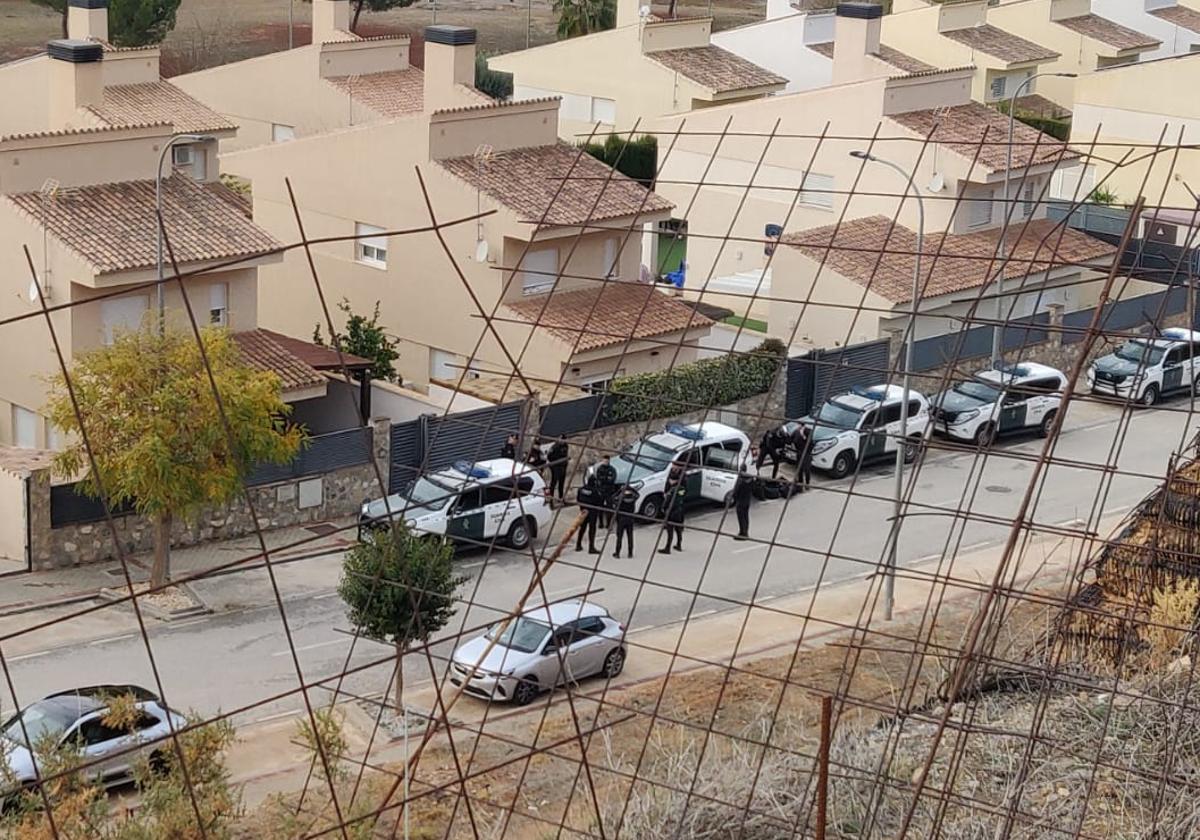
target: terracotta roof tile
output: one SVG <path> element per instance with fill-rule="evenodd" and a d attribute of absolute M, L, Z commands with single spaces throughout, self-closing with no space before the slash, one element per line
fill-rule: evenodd
<path fill-rule="evenodd" d="M 1010 64 L 1043 61 L 1047 61 L 1060 57 L 1059 53 L 1012 34 L 990 24 L 981 25 L 948 31 L 941 33 L 946 37 L 970 48 L 1002 60 Z"/>
<path fill-rule="evenodd" d="M 835 46 L 834 41 L 825 42 L 805 45 L 811 50 L 829 59 L 833 59 Z"/>
<path fill-rule="evenodd" d="M 177 132 L 208 132 L 237 130 L 236 124 L 211 109 L 168 81 L 161 81 L 109 86 L 104 88 L 104 100 L 98 105 L 90 106 L 86 109 L 109 126 L 129 126 L 163 122 L 171 123 Z"/>
<path fill-rule="evenodd" d="M 329 77 L 326 81 L 362 104 L 384 117 L 395 118 L 419 112 L 423 109 L 423 72 L 413 67 L 404 70 L 384 72 L 353 76 Z"/>
<path fill-rule="evenodd" d="M 332 348 L 299 339 L 270 330 L 260 328 L 255 331 L 261 333 L 287 351 L 308 365 L 319 371 L 325 370 L 340 371 L 343 362 L 349 371 L 369 367 L 374 364 L 371 360 L 343 351 L 339 360 L 339 354 Z"/>
<path fill-rule="evenodd" d="M 1183 28 L 1200 33 L 1200 11 L 1184 6 L 1177 5 L 1153 10 L 1148 10 L 1150 14 Z"/>
<path fill-rule="evenodd" d="M 917 234 L 884 216 L 873 216 L 784 235 L 781 242 L 797 247 L 802 253 L 840 275 L 897 304 L 911 301 Z M 999 240 L 999 228 L 964 234 L 926 234 L 922 250 L 923 295 L 927 297 L 972 289 L 985 285 L 1002 264 L 992 260 Z M 1061 230 L 1049 219 L 1038 219 L 1022 225 L 1011 225 L 1005 240 L 1011 257 L 1002 270 L 1005 279 L 1039 273 L 1055 267 L 1092 263 L 1113 256 L 1115 247 L 1071 228 Z"/>
<path fill-rule="evenodd" d="M 46 204 L 46 223 L 51 234 L 103 274 L 129 270 L 156 266 L 155 205 L 155 183 L 151 179 L 64 189 Z M 180 264 L 255 255 L 280 247 L 278 242 L 239 211 L 230 201 L 186 176 L 177 175 L 163 181 L 163 213 L 171 246 Z M 35 224 L 41 225 L 43 196 L 38 192 L 12 194 L 5 197 L 28 215 Z"/>
<path fill-rule="evenodd" d="M 717 93 L 731 92 L 761 87 L 782 86 L 788 84 L 786 79 L 725 49 L 711 45 L 706 46 L 672 49 L 646 53 L 646 57 L 659 63 L 700 85 Z"/>
<path fill-rule="evenodd" d="M 1056 23 L 1075 32 L 1119 50 L 1150 49 L 1160 45 L 1161 41 L 1145 34 L 1129 28 L 1096 14 L 1087 14 L 1079 16 L 1057 20 Z"/>
<path fill-rule="evenodd" d="M 328 382 L 323 375 L 276 340 L 275 335 L 265 330 L 255 329 L 232 334 L 245 362 L 256 369 L 273 372 L 280 377 L 283 391 L 306 389 L 324 385 Z"/>
<path fill-rule="evenodd" d="M 659 213 L 673 208 L 670 202 L 591 156 L 567 145 L 559 144 L 520 148 L 495 154 L 488 163 L 480 166 L 474 157 L 449 158 L 437 162 L 448 171 L 512 210 L 524 221 L 538 222 L 544 218 L 550 224 L 569 225 L 641 214 Z"/>
<path fill-rule="evenodd" d="M 620 281 L 607 281 L 597 287 L 535 296 L 506 306 L 520 317 L 547 329 L 554 337 L 576 348 L 580 352 L 620 344 L 630 339 L 649 338 L 688 329 L 709 327 L 713 322 L 690 307 L 646 284 Z"/>
<path fill-rule="evenodd" d="M 881 44 L 878 53 L 874 54 L 876 58 L 897 69 L 909 74 L 924 73 L 937 70 L 935 66 L 928 64 L 889 46 Z M 831 60 L 834 54 L 834 41 L 815 44 L 808 44 L 808 48 Z"/>
<path fill-rule="evenodd" d="M 1003 171 L 1007 163 L 1009 121 L 1007 116 L 992 108 L 977 102 L 970 103 L 945 109 L 928 109 L 889 115 L 889 119 L 924 137 L 933 132 L 933 139 L 944 144 L 969 161 L 974 160 L 978 149 L 978 163 L 993 171 Z M 1078 157 L 1077 153 L 1069 149 L 1064 143 L 1018 121 L 1014 124 L 1012 166 L 1014 170 L 1024 170 L 1033 156 L 1033 165 L 1046 164 Z M 980 150 L 979 145 L 986 129 L 987 135 L 986 143 Z"/>

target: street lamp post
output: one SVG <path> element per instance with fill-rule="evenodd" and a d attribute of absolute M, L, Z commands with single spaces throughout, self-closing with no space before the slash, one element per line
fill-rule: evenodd
<path fill-rule="evenodd" d="M 162 200 L 162 170 L 165 157 L 174 146 L 181 142 L 194 143 L 205 142 L 215 139 L 210 135 L 193 134 L 185 133 L 172 136 L 164 145 L 158 160 L 155 182 L 156 232 L 156 298 L 159 330 L 161 335 L 165 327 L 165 310 L 163 237 Z"/>
<path fill-rule="evenodd" d="M 913 366 L 913 352 L 921 293 L 921 260 L 925 222 L 923 198 L 915 184 L 913 175 L 894 163 L 877 157 L 865 151 L 850 151 L 850 156 L 866 161 L 882 164 L 896 171 L 906 182 L 905 192 L 901 198 L 901 205 L 910 192 L 916 197 L 918 209 L 918 224 L 915 263 L 912 284 L 912 303 L 905 344 L 900 417 L 900 432 L 901 440 L 897 442 L 894 497 L 894 519 L 887 560 L 887 569 L 884 585 L 884 618 L 889 621 L 893 618 L 894 589 L 901 518 L 905 453 L 908 447 L 908 414 L 910 395 L 910 379 Z"/>
<path fill-rule="evenodd" d="M 1034 74 L 1022 81 L 1013 92 L 1008 101 L 1008 113 L 1009 119 L 1006 164 L 1003 183 L 1003 200 L 1002 205 L 1003 221 L 999 239 L 998 254 L 1000 268 L 996 277 L 996 323 L 993 328 L 992 345 L 992 367 L 997 369 L 1001 361 L 1003 332 L 1002 325 L 1004 320 L 1002 291 L 1004 262 L 1006 258 L 1006 236 L 1012 211 L 1009 205 L 1009 189 L 1012 166 L 1015 122 L 1015 103 L 1022 90 L 1039 77 L 1075 78 L 1078 74 L 1063 72 L 1047 72 Z"/>

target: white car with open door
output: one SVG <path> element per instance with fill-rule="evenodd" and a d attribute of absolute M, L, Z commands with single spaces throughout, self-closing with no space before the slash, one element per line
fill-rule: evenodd
<path fill-rule="evenodd" d="M 728 504 L 739 472 L 750 467 L 750 440 L 742 431 L 721 423 L 708 421 L 693 424 L 668 424 L 662 432 L 645 436 L 627 447 L 610 461 L 616 471 L 618 487 L 629 484 L 639 492 L 639 514 L 646 519 L 657 519 L 663 512 L 665 490 L 671 464 L 682 457 L 687 465 L 685 475 L 686 503 L 705 501 Z"/>
<path fill-rule="evenodd" d="M 1179 328 L 1163 329 L 1159 337 L 1131 338 L 1114 351 L 1093 361 L 1087 372 L 1087 386 L 1092 393 L 1109 395 L 1151 406 L 1163 396 L 1180 391 L 1189 391 L 1194 395 L 1200 395 L 1200 332 Z"/>
<path fill-rule="evenodd" d="M 844 477 L 854 470 L 856 465 L 894 457 L 898 446 L 904 441 L 904 457 L 906 464 L 915 460 L 930 425 L 929 401 L 919 392 L 909 388 L 908 425 L 902 430 L 900 420 L 903 388 L 896 385 L 877 385 L 866 388 L 857 387 L 828 399 L 815 414 L 784 425 L 782 430 L 790 436 L 797 422 L 810 426 L 812 436 L 812 465 L 836 478 Z"/>
<path fill-rule="evenodd" d="M 514 549 L 521 550 L 549 526 L 552 516 L 544 481 L 534 469 L 522 463 L 502 458 L 473 463 L 457 462 L 453 467 L 421 476 L 402 493 L 391 494 L 387 498 L 363 503 L 359 520 L 359 534 L 365 529 L 386 526 L 389 514 L 404 522 L 415 533 L 447 537 L 462 546 L 484 546 L 501 539 Z"/>
<path fill-rule="evenodd" d="M 1061 404 L 1068 380 L 1065 374 L 1058 370 L 1038 363 L 1024 362 L 978 373 L 971 379 L 956 383 L 953 387 L 931 397 L 935 432 L 957 440 L 988 446 L 999 436 L 1036 430 L 1043 436 L 1047 435 Z"/>

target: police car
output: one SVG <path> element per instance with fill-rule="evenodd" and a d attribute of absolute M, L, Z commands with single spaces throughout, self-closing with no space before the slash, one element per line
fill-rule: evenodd
<path fill-rule="evenodd" d="M 538 473 L 524 464 L 508 459 L 496 459 L 473 463 L 461 461 L 449 468 L 419 477 L 403 494 L 391 494 L 387 498 L 363 503 L 359 519 L 359 536 L 364 529 L 386 526 L 389 511 L 416 533 L 445 537 L 465 545 L 479 545 L 500 539 L 516 550 L 525 549 L 532 539 L 551 523 L 552 513 L 545 494 L 545 483 Z"/>
<path fill-rule="evenodd" d="M 1042 437 L 1046 436 L 1060 407 L 1068 379 L 1061 371 L 1038 363 L 1027 362 L 984 371 L 932 397 L 934 432 L 957 440 L 970 441 L 982 446 L 989 446 L 997 436 L 1036 429 Z"/>
<path fill-rule="evenodd" d="M 930 424 L 929 403 L 924 395 L 910 388 L 907 429 L 902 432 L 900 422 L 903 388 L 895 385 L 879 385 L 866 388 L 857 387 L 828 399 L 814 415 L 784 424 L 782 431 L 790 438 L 800 422 L 811 428 L 812 439 L 811 448 L 812 466 L 828 473 L 835 478 L 841 478 L 852 472 L 857 464 L 885 458 L 894 458 L 899 439 L 907 438 L 904 455 L 906 464 L 914 461 Z"/>
<path fill-rule="evenodd" d="M 686 503 L 705 500 L 728 504 L 739 472 L 750 467 L 750 440 L 741 430 L 718 422 L 705 422 L 685 425 L 676 423 L 668 424 L 663 432 L 644 436 L 610 460 L 616 471 L 617 486 L 628 484 L 640 493 L 639 514 L 646 519 L 657 519 L 664 510 L 664 494 L 671 464 L 682 457 L 686 463 L 685 479 Z"/>
<path fill-rule="evenodd" d="M 1132 400 L 1147 406 L 1153 405 L 1163 396 L 1173 392 L 1189 390 L 1197 394 L 1197 378 L 1200 373 L 1200 333 L 1178 328 L 1170 328 L 1162 331 L 1159 338 L 1136 338 L 1128 340 L 1114 352 L 1095 360 L 1087 371 L 1087 385 L 1091 392 Z"/>

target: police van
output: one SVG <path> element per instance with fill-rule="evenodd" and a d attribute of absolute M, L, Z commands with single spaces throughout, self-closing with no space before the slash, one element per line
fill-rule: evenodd
<path fill-rule="evenodd" d="M 929 403 L 924 395 L 910 388 L 907 428 L 902 431 L 900 422 L 903 388 L 895 385 L 878 385 L 865 388 L 857 387 L 828 399 L 816 414 L 783 425 L 782 430 L 790 439 L 799 423 L 803 423 L 810 428 L 812 466 L 838 478 L 846 477 L 858 464 L 886 458 L 894 458 L 900 439 L 906 439 L 904 459 L 907 464 L 914 461 L 930 424 Z"/>
<path fill-rule="evenodd" d="M 663 512 L 666 486 L 671 464 L 681 457 L 685 462 L 685 501 L 689 503 L 706 500 L 729 505 L 738 473 L 750 466 L 750 440 L 741 430 L 718 422 L 687 424 L 669 423 L 663 432 L 644 436 L 610 460 L 616 471 L 616 482 L 618 487 L 628 484 L 639 492 L 639 514 L 647 519 L 657 519 Z"/>
<path fill-rule="evenodd" d="M 998 436 L 1035 430 L 1043 437 L 1047 435 L 1061 404 L 1068 381 L 1066 375 L 1056 369 L 1032 361 L 981 372 L 932 397 L 934 432 L 958 440 L 972 442 L 980 446 L 989 446 Z"/>
<path fill-rule="evenodd" d="M 1152 406 L 1163 396 L 1173 392 L 1189 390 L 1197 394 L 1197 378 L 1200 373 L 1200 333 L 1180 328 L 1170 328 L 1162 331 L 1159 338 L 1135 338 L 1127 341 L 1115 351 L 1094 361 L 1087 371 L 1087 386 L 1092 393 L 1109 395 L 1138 402 L 1146 406 Z"/>
<path fill-rule="evenodd" d="M 501 539 L 514 549 L 522 550 L 551 523 L 552 512 L 545 494 L 545 483 L 539 474 L 525 464 L 508 459 L 494 459 L 473 463 L 461 461 L 448 468 L 419 477 L 406 491 L 362 504 L 359 520 L 360 539 L 364 529 L 387 526 L 389 511 L 415 533 L 445 537 L 463 545 L 482 545 Z"/>

